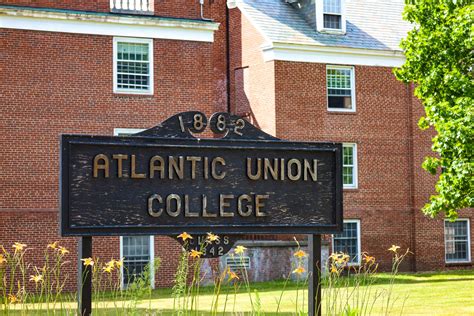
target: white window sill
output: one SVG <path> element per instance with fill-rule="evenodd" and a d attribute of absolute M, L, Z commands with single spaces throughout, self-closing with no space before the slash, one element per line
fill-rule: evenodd
<path fill-rule="evenodd" d="M 467 260 L 463 261 L 452 261 L 446 262 L 445 260 L 445 264 L 447 265 L 454 264 L 454 265 L 457 264 L 470 264 L 473 262 L 470 260 Z"/>
<path fill-rule="evenodd" d="M 328 106 L 327 111 L 330 112 L 342 112 L 351 113 L 355 113 L 356 111 L 355 109 L 351 109 L 335 108 L 329 108 Z"/>
<path fill-rule="evenodd" d="M 344 186 L 343 185 L 343 190 L 356 190 L 359 188 L 356 186 L 346 186 L 348 187 Z"/>
<path fill-rule="evenodd" d="M 142 95 L 151 96 L 154 94 L 153 91 L 146 91 L 128 90 L 114 90 L 113 93 L 115 94 L 132 95 Z"/>
<path fill-rule="evenodd" d="M 317 31 L 320 31 L 318 32 L 334 35 L 345 35 L 346 33 L 346 31 L 341 29 L 333 29 L 323 28 Z"/>

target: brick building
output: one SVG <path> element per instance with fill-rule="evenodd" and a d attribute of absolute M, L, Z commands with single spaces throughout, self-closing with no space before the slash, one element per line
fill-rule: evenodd
<path fill-rule="evenodd" d="M 425 218 L 419 211 L 433 191 L 435 179 L 421 169 L 421 162 L 430 152 L 431 133 L 419 131 L 416 124 L 423 111 L 410 86 L 397 82 L 391 69 L 402 64 L 405 59 L 398 45 L 410 26 L 401 20 L 403 0 L 366 1 L 360 0 L 255 0 L 229 1 L 228 8 L 224 0 L 173 0 L 58 1 L 0 0 L 0 74 L 1 136 L 0 244 L 8 245 L 18 240 L 37 250 L 27 254 L 38 263 L 46 243 L 57 240 L 75 252 L 77 241 L 73 238 L 58 238 L 59 135 L 65 133 L 115 135 L 133 133 L 153 126 L 175 113 L 196 109 L 207 114 L 228 110 L 246 117 L 263 130 L 282 139 L 312 141 L 335 141 L 344 143 L 344 199 L 345 233 L 327 237 L 326 254 L 329 250 L 350 252 L 354 265 L 361 261 L 361 251 L 366 251 L 380 259 L 384 269 L 390 265 L 389 247 L 394 243 L 414 252 L 403 268 L 412 271 L 472 267 L 472 212 L 461 211 L 459 220 L 453 223 Z M 179 245 L 168 237 L 94 237 L 94 253 L 105 258 L 126 256 L 130 268 L 139 268 L 154 257 L 164 257 L 159 278 L 154 280 L 157 286 L 170 286 L 175 270 Z M 249 247 L 249 261 L 267 273 L 259 278 L 255 268 L 254 279 L 278 278 L 291 259 L 287 246 L 289 242 L 267 241 L 273 237 L 253 236 L 258 241 L 245 241 Z M 265 267 L 276 267 L 278 262 L 282 267 L 271 275 Z M 286 254 L 285 260 L 273 258 L 276 253 Z M 75 273 L 75 265 L 69 265 L 69 273 Z"/>

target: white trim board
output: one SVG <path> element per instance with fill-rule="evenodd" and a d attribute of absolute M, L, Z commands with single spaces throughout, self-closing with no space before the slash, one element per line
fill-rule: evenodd
<path fill-rule="evenodd" d="M 69 14 L 65 12 L 53 12 L 36 10 L 0 8 L 0 28 L 56 32 L 82 34 L 116 36 L 180 40 L 206 42 L 214 42 L 214 31 L 218 29 L 219 23 L 194 21 L 175 19 L 177 20 L 143 17 L 96 15 L 88 13 L 79 13 Z"/>
<path fill-rule="evenodd" d="M 279 43 L 275 43 L 261 47 L 264 59 L 264 61 L 274 61 L 272 60 L 288 61 L 331 64 L 340 65 L 362 65 L 371 66 L 394 67 L 399 67 L 404 64 L 405 58 L 402 52 L 398 51 L 391 51 L 351 48 L 331 46 L 309 45 L 298 45 Z"/>

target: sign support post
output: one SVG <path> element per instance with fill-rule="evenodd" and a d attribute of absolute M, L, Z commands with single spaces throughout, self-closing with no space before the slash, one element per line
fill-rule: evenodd
<path fill-rule="evenodd" d="M 92 236 L 85 236 L 80 238 L 78 245 L 78 305 L 79 311 L 81 316 L 87 316 L 91 315 L 92 311 L 92 265 L 85 266 L 81 259 L 90 258 L 92 257 Z"/>
<path fill-rule="evenodd" d="M 322 309 L 321 300 L 321 235 L 317 235 L 310 234 L 308 237 L 308 250 L 309 254 L 308 261 L 309 284 L 308 297 L 308 316 L 321 316 L 321 307 Z"/>

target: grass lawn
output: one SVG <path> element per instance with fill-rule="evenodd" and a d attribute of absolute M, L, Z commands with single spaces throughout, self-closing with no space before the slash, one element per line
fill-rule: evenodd
<path fill-rule="evenodd" d="M 474 270 L 434 273 L 406 274 L 398 275 L 393 290 L 392 298 L 396 299 L 391 315 L 474 315 Z M 266 315 L 274 315 L 276 310 L 276 302 L 282 293 L 283 281 L 250 284 L 252 289 L 257 291 L 260 301 L 261 310 Z M 138 302 L 137 306 L 142 312 L 138 311 L 136 315 L 143 315 L 145 310 L 151 306 L 156 315 L 171 315 L 174 302 L 170 289 L 158 289 L 153 291 L 151 300 Z M 226 299 L 226 293 L 229 292 L 225 311 L 229 316 L 234 312 L 240 314 L 250 314 L 252 308 L 248 294 L 242 288 L 237 295 L 234 303 L 233 288 L 223 288 L 219 300 L 219 309 L 221 316 L 224 309 L 224 303 Z M 297 291 L 296 284 L 292 283 L 287 286 L 282 298 L 280 309 L 282 315 L 292 315 L 296 314 L 295 304 L 297 295 L 301 310 L 302 297 L 307 304 L 307 290 L 300 287 Z M 199 299 L 200 315 L 209 315 L 210 307 L 214 298 L 212 287 L 203 287 Z M 377 274 L 376 284 L 372 286 L 371 294 L 388 288 L 389 277 L 387 274 Z M 101 303 L 100 311 L 95 311 L 94 315 L 116 315 L 116 312 L 111 310 L 112 302 Z M 376 301 L 371 314 L 375 315 L 380 314 L 382 307 L 380 302 Z M 39 311 L 30 311 L 27 315 L 42 315 Z M 74 303 L 65 303 L 73 310 Z M 19 315 L 20 311 L 16 311 L 10 315 Z M 253 294 L 253 303 L 256 304 L 255 294 Z M 323 302 L 325 293 L 323 289 Z M 343 292 L 339 299 L 343 298 Z"/>

